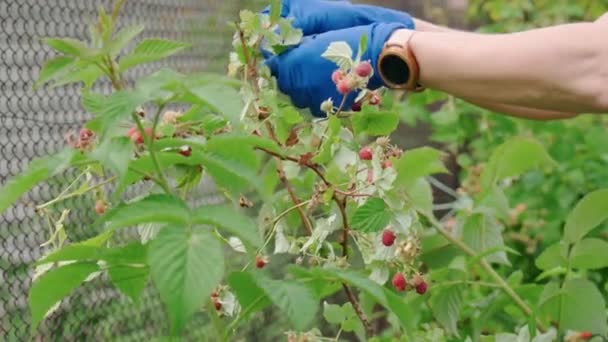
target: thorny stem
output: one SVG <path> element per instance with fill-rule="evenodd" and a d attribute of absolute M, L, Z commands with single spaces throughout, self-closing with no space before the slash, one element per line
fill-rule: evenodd
<path fill-rule="evenodd" d="M 484 258 L 477 258 L 479 264 L 502 290 L 506 295 L 510 297 L 526 316 L 533 316 L 533 310 L 528 305 L 494 269 Z M 453 236 L 445 230 L 432 214 L 421 213 L 441 235 L 454 245 L 470 256 L 475 258 L 479 255 L 462 241 Z M 546 329 L 540 320 L 536 319 L 536 324 L 540 331 L 542 332 L 546 331 Z"/>
<path fill-rule="evenodd" d="M 345 283 L 343 281 L 342 286 L 357 315 L 363 324 L 366 330 L 367 336 L 373 336 L 374 332 L 373 328 L 370 322 L 367 318 L 365 314 L 362 310 L 350 287 Z"/>

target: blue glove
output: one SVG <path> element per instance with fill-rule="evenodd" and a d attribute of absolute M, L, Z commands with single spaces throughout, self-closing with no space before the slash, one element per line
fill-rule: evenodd
<path fill-rule="evenodd" d="M 374 69 L 374 74 L 368 84 L 368 89 L 376 89 L 382 86 L 383 82 L 377 70 L 377 61 L 385 43 L 393 32 L 398 29 L 409 28 L 404 23 L 377 23 L 369 25 L 352 27 L 344 29 L 331 31 L 310 36 L 304 37 L 300 45 L 281 54 L 268 58 L 266 63 L 277 80 L 279 89 L 290 97 L 294 105 L 300 108 L 309 108 L 313 115 L 320 117 L 325 115 L 321 110 L 321 103 L 331 97 L 336 106 L 342 101 L 343 97 L 337 90 L 331 76 L 338 67 L 335 63 L 321 56 L 332 42 L 343 41 L 349 44 L 355 56 L 358 52 L 358 47 L 361 36 L 365 34 L 368 38 L 367 48 L 361 60 L 369 60 Z M 345 103 L 345 110 L 350 110 L 358 93 L 353 91 L 349 94 Z"/>
<path fill-rule="evenodd" d="M 367 5 L 355 5 L 347 1 L 307 0 L 282 0 L 281 17 L 294 17 L 293 25 L 297 28 L 301 28 L 305 36 L 320 33 L 358 26 L 367 25 L 380 22 L 391 23 L 401 23 L 410 29 L 414 29 L 414 23 L 412 17 L 407 13 L 375 6 Z M 269 7 L 263 11 L 268 14 Z"/>

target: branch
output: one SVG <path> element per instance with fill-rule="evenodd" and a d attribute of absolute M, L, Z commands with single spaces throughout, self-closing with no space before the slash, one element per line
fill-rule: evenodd
<path fill-rule="evenodd" d="M 370 322 L 365 314 L 362 310 L 353 293 L 351 289 L 347 284 L 343 282 L 342 284 L 343 288 L 357 315 L 361 321 L 365 328 L 367 336 L 373 336 L 374 332 L 373 328 Z"/>
<path fill-rule="evenodd" d="M 475 258 L 479 255 L 462 241 L 456 238 L 446 231 L 432 214 L 428 214 L 421 212 L 422 215 L 428 219 L 433 227 L 445 238 L 451 243 L 463 251 L 464 253 L 477 259 L 479 264 L 502 290 L 506 295 L 510 297 L 526 316 L 533 316 L 533 311 L 528 305 L 492 267 L 484 258 Z M 547 330 L 539 319 L 536 319 L 536 324 L 540 331 L 543 332 Z"/>

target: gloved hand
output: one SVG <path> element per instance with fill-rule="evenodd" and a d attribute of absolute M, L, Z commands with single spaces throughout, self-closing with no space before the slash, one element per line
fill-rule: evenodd
<path fill-rule="evenodd" d="M 380 22 L 389 23 L 400 23 L 410 29 L 414 29 L 414 23 L 412 17 L 407 13 L 375 6 L 367 5 L 356 5 L 344 0 L 338 1 L 316 0 L 282 0 L 281 16 L 286 18 L 291 17 L 295 18 L 293 24 L 296 28 L 300 28 L 305 36 L 336 30 L 358 26 L 367 25 Z M 266 8 L 263 13 L 268 13 L 270 8 Z"/>
<path fill-rule="evenodd" d="M 366 34 L 368 46 L 361 60 L 369 60 L 374 69 L 374 74 L 368 84 L 368 89 L 376 89 L 384 84 L 377 70 L 377 61 L 385 43 L 393 32 L 398 29 L 409 28 L 403 23 L 375 23 L 370 25 L 352 27 L 304 37 L 300 45 L 281 54 L 270 57 L 266 62 L 278 82 L 279 89 L 290 97 L 295 106 L 302 108 L 309 108 L 313 115 L 320 117 L 324 115 L 320 107 L 322 102 L 331 97 L 336 106 L 342 101 L 343 97 L 337 90 L 331 76 L 338 67 L 335 63 L 321 56 L 332 42 L 343 41 L 350 45 L 354 55 L 358 54 L 358 47 L 361 36 Z M 345 105 L 345 110 L 350 110 L 357 96 L 357 92 L 352 92 L 348 95 Z"/>

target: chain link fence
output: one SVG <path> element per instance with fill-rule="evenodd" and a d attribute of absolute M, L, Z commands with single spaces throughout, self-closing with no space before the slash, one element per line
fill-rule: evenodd
<path fill-rule="evenodd" d="M 54 53 L 41 43 L 41 38 L 58 36 L 85 39 L 88 26 L 96 16 L 99 6 L 110 8 L 113 0 L 0 0 L 0 185 L 22 171 L 32 159 L 57 152 L 65 146 L 64 136 L 78 129 L 91 118 L 81 107 L 79 86 L 70 86 L 53 89 L 32 90 L 40 68 Z M 26 341 L 32 335 L 35 341 L 139 341 L 163 335 L 167 330 L 163 308 L 153 288 L 148 288 L 136 304 L 115 291 L 105 277 L 96 278 L 64 300 L 59 308 L 44 321 L 36 332 L 31 334 L 29 320 L 28 295 L 34 270 L 33 263 L 47 251 L 41 245 L 51 236 L 46 223 L 35 211 L 35 206 L 56 197 L 76 174 L 67 173 L 37 186 L 12 207 L 0 216 L 0 341 Z M 168 60 L 137 68 L 128 73 L 127 80 L 132 81 L 162 67 L 170 67 L 184 73 L 200 71 L 223 71 L 231 41 L 231 31 L 225 23 L 235 17 L 239 8 L 258 6 L 264 1 L 232 0 L 128 0 L 120 17 L 120 25 L 145 24 L 146 29 L 141 38 L 160 37 L 194 43 L 192 49 Z M 95 218 L 93 197 L 64 201 L 61 206 L 73 209 L 66 223 L 67 241 L 78 241 L 97 235 L 91 224 Z M 204 314 L 193 319 L 186 331 L 188 340 L 205 340 L 206 327 Z M 406 7 L 420 13 L 420 3 L 416 1 L 385 0 L 381 1 L 364 1 L 402 9 Z M 220 200 L 214 191 L 212 184 L 204 183 L 194 197 L 199 202 L 214 202 Z M 93 90 L 108 94 L 112 88 L 109 82 L 98 82 Z M 134 238 L 132 233 L 123 240 Z M 128 196 L 138 194 L 135 189 Z"/>

